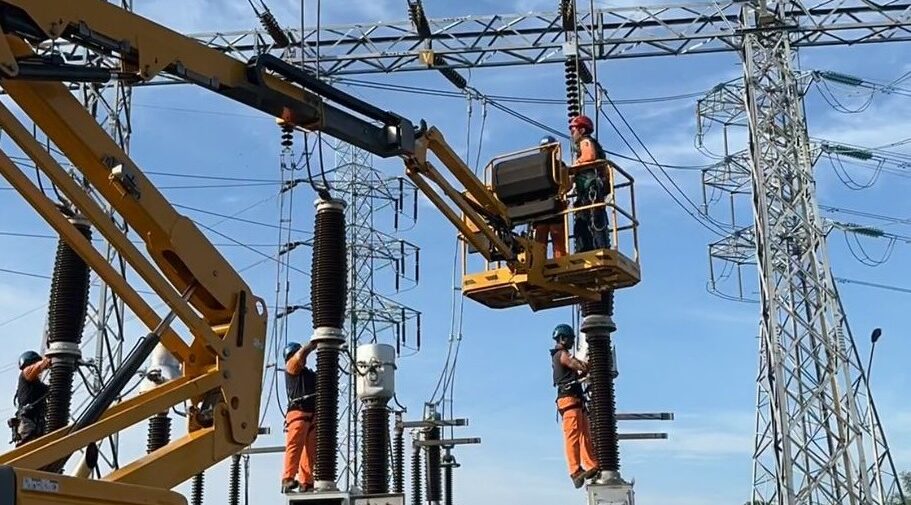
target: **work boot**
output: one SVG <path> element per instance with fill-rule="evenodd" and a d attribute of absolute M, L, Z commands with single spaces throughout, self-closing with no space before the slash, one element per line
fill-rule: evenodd
<path fill-rule="evenodd" d="M 281 492 L 285 494 L 295 491 L 299 486 L 299 482 L 295 479 L 282 479 L 282 488 Z"/>
<path fill-rule="evenodd" d="M 585 474 L 587 473 L 580 468 L 570 476 L 573 482 L 575 488 L 578 489 L 582 487 L 585 481 Z"/>

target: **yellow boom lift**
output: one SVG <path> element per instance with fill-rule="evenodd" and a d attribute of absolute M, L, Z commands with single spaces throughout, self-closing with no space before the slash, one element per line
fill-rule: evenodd
<path fill-rule="evenodd" d="M 171 309 L 166 317 L 159 316 L 4 152 L 0 150 L 0 173 L 150 329 L 74 424 L 0 455 L 0 503 L 14 505 L 185 505 L 186 500 L 171 489 L 252 443 L 257 436 L 267 317 L 265 304 L 190 220 L 178 213 L 71 93 L 67 83 L 121 80 L 138 83 L 164 75 L 192 83 L 307 130 L 317 130 L 382 157 L 401 157 L 409 177 L 458 230 L 467 248 L 483 258 L 484 267 L 464 277 L 464 294 L 492 308 L 527 304 L 534 310 L 597 299 L 603 291 L 632 285 L 639 281 L 635 213 L 621 209 L 617 196 L 627 190 L 632 210 L 632 180 L 616 166 L 604 164 L 611 185 L 612 247 L 548 260 L 544 248 L 518 229 L 539 218 L 561 216 L 568 222 L 570 212 L 555 206 L 568 193 L 570 172 L 559 160 L 559 148 L 534 149 L 493 161 L 482 181 L 460 160 L 437 129 L 419 125 L 332 88 L 305 70 L 266 54 L 244 63 L 137 15 L 100 0 L 0 0 L 0 86 L 22 111 L 47 135 L 98 194 L 105 199 L 147 246 L 144 254 L 114 225 L 107 213 L 25 127 L 11 110 L 0 103 L 0 127 L 117 250 L 132 268 Z M 71 454 L 183 402 L 192 404 L 187 435 L 96 480 L 58 474 Z M 182 363 L 182 377 L 114 405 L 124 386 L 159 341 Z M 117 58 L 121 67 L 113 69 L 72 64 L 54 49 L 60 39 Z M 620 254 L 620 232 L 632 232 L 631 253 Z M 187 341 L 170 328 L 175 317 L 184 323 L 191 335 Z M 427 158 L 432 152 L 449 173 L 441 173 Z M 448 176 L 464 188 L 458 191 Z"/>

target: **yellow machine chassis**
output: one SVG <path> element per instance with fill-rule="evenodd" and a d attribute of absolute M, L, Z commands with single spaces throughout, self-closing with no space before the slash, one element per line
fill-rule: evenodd
<path fill-rule="evenodd" d="M 487 263 L 484 272 L 465 277 L 465 295 L 493 308 L 528 304 L 535 310 L 596 298 L 600 291 L 634 285 L 639 279 L 635 210 L 628 214 L 609 201 L 614 245 L 620 230 L 633 230 L 632 260 L 617 249 L 591 251 L 549 261 L 543 246 L 515 232 L 506 207 L 457 155 L 435 127 L 415 132 L 412 123 L 314 81 L 304 71 L 265 55 L 254 63 L 241 62 L 114 5 L 96 0 L 0 0 L 7 21 L 0 36 L 0 86 L 19 110 L 31 119 L 82 177 L 78 182 L 6 105 L 0 104 L 0 128 L 123 258 L 137 276 L 170 308 L 170 314 L 163 318 L 65 217 L 2 148 L 0 152 L 0 173 L 150 330 L 176 316 L 189 335 L 180 335 L 166 323 L 151 334 L 181 363 L 182 376 L 114 405 L 99 403 L 99 416 L 53 432 L 0 455 L 0 505 L 184 505 L 187 500 L 170 489 L 253 443 L 257 437 L 268 317 L 265 304 L 190 219 L 180 214 L 79 102 L 67 86 L 73 65 L 62 65 L 41 58 L 47 43 L 63 38 L 120 59 L 119 78 L 141 82 L 166 73 L 308 130 L 318 130 L 384 157 L 397 156 L 404 161 L 407 175 L 480 254 Z M 92 444 L 180 404 L 189 404 L 187 430 L 168 444 L 94 480 L 49 471 Z M 146 247 L 141 251 L 111 219 L 111 212 L 120 216 Z M 431 153 L 465 191 L 461 191 L 427 159 Z M 563 168 L 558 181 L 566 189 L 569 174 Z M 633 181 L 616 184 L 610 171 L 612 193 Z M 43 64 L 52 74 L 33 73 Z"/>
<path fill-rule="evenodd" d="M 490 308 L 502 309 L 528 304 L 534 311 L 576 304 L 581 297 L 574 293 L 554 290 L 553 285 L 593 292 L 631 287 L 640 281 L 640 269 L 638 264 L 617 251 L 610 249 L 599 249 L 547 260 L 543 267 L 542 275 L 547 284 L 536 283 L 527 273 L 515 273 L 509 266 L 463 275 L 462 282 L 463 295 Z"/>

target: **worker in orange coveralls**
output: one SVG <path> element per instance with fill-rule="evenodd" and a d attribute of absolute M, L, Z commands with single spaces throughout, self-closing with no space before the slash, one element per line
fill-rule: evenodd
<path fill-rule="evenodd" d="M 566 233 L 563 214 L 558 216 L 533 223 L 534 239 L 538 243 L 543 244 L 546 252 L 549 235 L 553 244 L 554 258 L 559 258 L 567 255 L 566 241 Z M 557 141 L 554 137 L 548 136 L 540 140 L 539 145 L 542 151 L 553 149 Z M 564 207 L 559 210 L 565 210 L 565 202 Z"/>
<path fill-rule="evenodd" d="M 286 445 L 284 459 L 284 468 L 282 476 L 282 493 L 288 493 L 296 490 L 304 492 L 312 489 L 314 482 L 312 468 L 316 453 L 315 409 L 316 405 L 315 390 L 315 372 L 306 366 L 307 357 L 317 347 L 313 341 L 304 346 L 292 341 L 284 349 L 286 389 L 288 397 L 288 408 L 285 420 L 286 434 Z"/>
<path fill-rule="evenodd" d="M 610 248 L 609 241 L 607 215 L 605 207 L 581 210 L 574 213 L 574 228 L 573 233 L 575 240 L 574 253 Z M 578 155 L 574 162 L 575 166 L 606 159 L 606 153 L 594 137 L 594 126 L 592 120 L 586 116 L 580 114 L 570 121 L 571 138 Z M 578 208 L 603 203 L 609 190 L 604 174 L 594 167 L 576 172 L 574 179 L 575 195 L 574 207 Z"/>
<path fill-rule="evenodd" d="M 568 324 L 560 324 L 555 327 L 553 334 L 555 348 L 551 350 L 554 385 L 557 389 L 557 409 L 562 418 L 562 424 L 566 455 L 570 476 L 576 488 L 580 488 L 587 479 L 594 478 L 600 471 L 593 448 L 588 419 L 584 406 L 585 402 L 583 389 L 579 381 L 588 371 L 588 364 L 572 356 L 569 351 L 573 348 L 576 334 Z"/>

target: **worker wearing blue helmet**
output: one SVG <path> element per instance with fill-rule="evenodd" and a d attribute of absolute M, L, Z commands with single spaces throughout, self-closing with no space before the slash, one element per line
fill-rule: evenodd
<path fill-rule="evenodd" d="M 15 418 L 9 419 L 8 424 L 12 431 L 13 442 L 18 446 L 40 437 L 44 435 L 46 406 L 49 388 L 41 379 L 41 374 L 50 367 L 51 362 L 49 358 L 43 357 L 35 351 L 27 351 L 19 357 L 19 367 L 20 371 L 15 398 L 15 404 L 17 408 Z"/>
<path fill-rule="evenodd" d="M 575 332 L 568 324 L 558 324 L 553 331 L 554 347 L 551 351 L 553 374 L 553 383 L 557 390 L 557 408 L 561 417 L 566 455 L 570 476 L 576 488 L 580 488 L 586 480 L 598 475 L 599 466 L 594 453 L 587 414 L 585 410 L 584 392 L 580 380 L 589 372 L 588 364 L 570 355 L 575 343 Z"/>
<path fill-rule="evenodd" d="M 308 491 L 313 487 L 314 481 L 312 469 L 316 454 L 315 410 L 316 406 L 315 389 L 315 372 L 306 365 L 307 356 L 316 348 L 316 343 L 312 341 L 303 346 L 296 342 L 289 342 L 284 349 L 286 387 L 288 399 L 288 406 L 285 420 L 286 442 L 282 480 L 282 493 L 294 491 Z"/>

